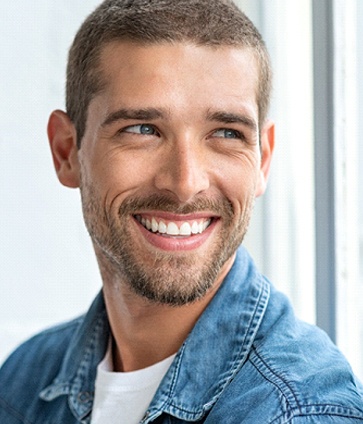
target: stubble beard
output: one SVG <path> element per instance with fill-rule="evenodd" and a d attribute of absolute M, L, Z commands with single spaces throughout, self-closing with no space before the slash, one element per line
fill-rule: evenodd
<path fill-rule="evenodd" d="M 126 284 L 136 294 L 152 302 L 172 306 L 179 306 L 188 304 L 196 301 L 204 296 L 214 284 L 224 264 L 234 254 L 244 237 L 249 223 L 254 201 L 253 195 L 247 200 L 244 212 L 236 224 L 232 204 L 226 199 L 212 200 L 202 196 L 192 203 L 181 206 L 169 197 L 155 194 L 147 198 L 129 198 L 124 201 L 119 208 L 118 214 L 114 216 L 104 208 L 95 191 L 91 186 L 83 182 L 81 189 L 83 212 L 87 229 L 99 255 L 102 255 L 102 267 L 107 267 L 107 274 L 118 277 L 113 279 L 118 284 Z M 129 229 L 131 216 L 138 210 L 155 210 L 186 214 L 208 210 L 221 217 L 222 227 L 215 241 L 214 246 L 207 258 L 188 252 L 176 254 L 153 250 L 146 261 L 135 247 Z"/>

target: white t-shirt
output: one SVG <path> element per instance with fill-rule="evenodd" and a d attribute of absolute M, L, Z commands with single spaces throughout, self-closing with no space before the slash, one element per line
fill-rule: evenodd
<path fill-rule="evenodd" d="M 102 362 L 98 365 L 95 386 L 95 395 L 91 421 L 91 424 L 138 424 L 144 416 L 155 394 L 160 383 L 170 366 L 175 356 L 175 354 L 158 363 L 147 368 L 131 372 L 113 372 L 111 342 L 105 357 Z"/>

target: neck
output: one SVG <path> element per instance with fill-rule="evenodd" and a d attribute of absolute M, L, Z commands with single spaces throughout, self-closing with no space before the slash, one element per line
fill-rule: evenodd
<path fill-rule="evenodd" d="M 178 351 L 199 318 L 217 291 L 234 260 L 234 256 L 227 261 L 214 285 L 203 298 L 190 304 L 176 307 L 152 302 L 134 293 L 120 275 L 112 271 L 110 264 L 97 255 L 103 281 L 103 288 L 107 312 L 114 340 L 114 370 L 126 372 L 144 368 L 159 362 Z"/>

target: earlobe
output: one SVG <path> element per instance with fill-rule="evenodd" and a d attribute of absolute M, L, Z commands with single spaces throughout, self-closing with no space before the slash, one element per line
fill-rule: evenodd
<path fill-rule="evenodd" d="M 259 180 L 256 189 L 256 197 L 261 196 L 265 192 L 269 175 L 270 167 L 274 148 L 275 138 L 275 126 L 272 121 L 268 121 L 264 126 L 261 132 L 261 163 L 259 173 Z"/>
<path fill-rule="evenodd" d="M 79 187 L 79 171 L 78 150 L 76 136 L 76 131 L 73 124 L 68 116 L 65 112 L 56 109 L 50 116 L 47 131 L 54 165 L 59 181 L 65 186 L 73 188 Z"/>

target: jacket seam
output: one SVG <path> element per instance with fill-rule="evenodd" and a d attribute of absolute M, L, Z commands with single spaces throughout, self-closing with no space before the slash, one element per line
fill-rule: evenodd
<path fill-rule="evenodd" d="M 244 361 L 245 363 L 248 355 L 248 350 L 246 350 L 246 345 L 251 348 L 253 348 L 253 342 L 251 342 L 251 339 L 256 337 L 257 331 L 261 323 L 261 319 L 264 315 L 266 310 L 269 299 L 270 291 L 269 286 L 261 276 L 258 275 L 261 289 L 258 298 L 255 303 L 256 305 L 249 321 L 248 327 L 246 329 L 244 338 L 237 356 L 234 360 L 235 364 L 236 364 L 234 368 L 232 368 L 234 377 L 236 370 L 240 369 L 242 365 L 241 361 L 238 360 L 244 352 Z"/>
<path fill-rule="evenodd" d="M 18 419 L 24 424 L 33 424 L 29 421 L 24 417 L 17 411 L 4 400 L 5 399 L 0 398 L 0 403 L 8 413 L 17 419 Z"/>
<path fill-rule="evenodd" d="M 251 363 L 262 377 L 276 387 L 285 400 L 287 405 L 290 410 L 296 409 L 300 411 L 300 404 L 297 397 L 292 388 L 286 380 L 281 376 L 276 373 L 263 359 L 258 353 L 254 347 L 252 350 L 261 363 L 264 365 L 269 372 L 283 383 L 287 387 L 294 399 L 297 407 L 292 406 L 290 401 L 288 397 L 280 386 L 266 375 L 258 368 L 257 364 L 254 363 L 252 355 L 250 357 Z"/>
<path fill-rule="evenodd" d="M 293 415 L 287 419 L 288 421 L 283 420 L 283 424 L 287 424 L 291 423 L 294 418 L 301 417 L 318 416 L 327 417 L 331 416 L 349 418 L 359 419 L 363 420 L 363 415 L 357 415 L 357 412 L 350 408 L 339 405 L 333 404 L 320 404 L 316 404 L 308 405 L 303 405 L 299 408 L 291 408 L 289 412 Z M 340 412 L 336 411 L 328 411 L 324 412 L 320 411 L 303 412 L 302 409 L 307 408 L 315 408 L 313 407 L 324 408 L 340 408 L 345 411 Z M 280 423 L 286 414 L 287 413 L 283 413 L 269 424 Z"/>

